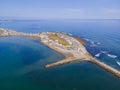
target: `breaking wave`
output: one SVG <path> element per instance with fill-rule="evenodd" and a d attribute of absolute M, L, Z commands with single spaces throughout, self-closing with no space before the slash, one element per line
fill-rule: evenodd
<path fill-rule="evenodd" d="M 120 67 L 120 61 L 116 61 L 116 62 Z"/>
<path fill-rule="evenodd" d="M 100 53 L 99 53 L 94 56 L 97 57 L 98 57 L 102 54 Z"/>
<path fill-rule="evenodd" d="M 107 56 L 113 58 L 117 58 L 117 56 L 112 54 L 109 54 L 108 52 Z"/>
<path fill-rule="evenodd" d="M 102 44 L 100 42 L 96 42 L 90 39 L 84 38 L 85 41 L 89 42 L 91 47 L 92 47 Z"/>
<path fill-rule="evenodd" d="M 101 54 L 106 54 L 108 52 L 106 51 L 101 51 L 94 56 L 96 57 L 100 57 Z"/>
<path fill-rule="evenodd" d="M 100 57 L 101 54 L 104 54 L 111 58 L 118 58 L 118 56 L 116 55 L 111 54 L 106 51 L 101 51 L 94 56 L 96 57 Z"/>

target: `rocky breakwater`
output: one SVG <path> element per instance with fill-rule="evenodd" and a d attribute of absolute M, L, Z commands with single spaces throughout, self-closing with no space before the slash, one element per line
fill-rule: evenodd
<path fill-rule="evenodd" d="M 88 61 L 93 63 L 97 65 L 107 71 L 111 73 L 119 78 L 120 78 L 120 71 L 108 65 L 93 57 L 92 56 L 86 49 L 84 46 L 84 45 L 83 41 L 79 38 L 79 39 L 73 36 L 67 35 L 69 34 L 61 33 L 48 32 L 46 33 L 41 33 L 40 38 L 41 36 L 41 42 L 42 42 L 49 47 L 61 53 L 65 56 L 65 59 L 57 61 L 58 62 L 51 63 L 46 65 L 45 67 L 47 68 L 54 67 L 59 65 L 66 64 L 72 62 L 84 61 Z"/>
<path fill-rule="evenodd" d="M 46 68 L 48 68 L 60 65 L 65 64 L 72 62 L 84 61 L 88 61 L 93 63 L 97 65 L 107 71 L 111 73 L 119 78 L 120 78 L 120 71 L 100 61 L 93 57 L 92 56 L 86 49 L 84 46 L 84 45 L 83 41 L 79 38 L 79 39 L 73 36 L 69 35 L 65 33 L 55 32 L 46 32 L 38 33 L 34 34 L 30 33 L 17 32 L 12 30 L 0 29 L 0 35 L 1 37 L 6 36 L 25 36 L 36 40 L 40 40 L 43 44 L 47 45 L 48 47 L 64 55 L 66 59 L 60 60 L 57 62 L 55 62 L 45 65 Z"/>

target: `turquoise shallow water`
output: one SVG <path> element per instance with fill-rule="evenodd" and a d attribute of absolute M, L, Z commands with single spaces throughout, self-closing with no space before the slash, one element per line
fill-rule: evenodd
<path fill-rule="evenodd" d="M 95 65 L 89 62 L 82 62 L 72 63 L 54 68 L 46 69 L 44 67 L 45 64 L 57 61 L 64 58 L 62 55 L 56 52 L 45 46 L 41 43 L 38 41 L 31 40 L 27 38 L 23 37 L 3 37 L 1 38 L 0 39 L 0 90 L 34 90 L 120 90 L 120 79 L 119 79 Z M 120 66 L 116 63 L 116 61 L 120 61 L 120 45 L 119 47 L 120 41 L 120 20 L 58 20 L 54 21 L 42 20 L 36 21 L 38 20 L 22 20 L 20 21 L 4 21 L 0 26 L 1 27 L 11 29 L 18 31 L 27 32 L 31 32 L 33 33 L 47 31 L 57 31 L 71 33 L 75 35 L 84 39 L 86 43 L 86 47 L 90 53 L 94 56 L 102 51 L 107 52 L 105 53 L 101 53 L 99 57 L 95 57 L 106 63 L 119 70 L 120 70 Z M 117 57 L 115 58 L 108 56 L 108 54 L 112 55 L 116 55 Z"/>

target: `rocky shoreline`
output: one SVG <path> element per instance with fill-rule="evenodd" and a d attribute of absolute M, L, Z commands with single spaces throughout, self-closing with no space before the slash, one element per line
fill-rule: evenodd
<path fill-rule="evenodd" d="M 0 37 L 11 36 L 23 36 L 31 38 L 36 40 L 40 40 L 42 43 L 46 45 L 50 48 L 64 55 L 66 59 L 60 60 L 57 62 L 45 65 L 46 68 L 48 68 L 60 65 L 65 64 L 72 62 L 81 61 L 88 61 L 93 63 L 101 67 L 107 71 L 111 73 L 119 78 L 120 78 L 120 71 L 104 63 L 99 60 L 96 60 L 98 59 L 92 57 L 90 53 L 88 52 L 84 46 L 84 42 L 79 38 L 77 38 L 73 36 L 69 35 L 65 33 L 57 32 L 46 32 L 38 33 L 34 34 L 30 33 L 17 32 L 12 30 L 8 30 L 1 28 L 0 29 Z"/>

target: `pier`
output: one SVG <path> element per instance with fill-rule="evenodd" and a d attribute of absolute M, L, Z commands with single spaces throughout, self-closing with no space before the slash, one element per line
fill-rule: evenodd
<path fill-rule="evenodd" d="M 47 45 L 50 48 L 64 55 L 66 59 L 60 60 L 57 62 L 51 63 L 44 66 L 47 68 L 53 67 L 57 66 L 73 62 L 86 61 L 92 62 L 93 63 L 97 65 L 107 71 L 111 73 L 119 78 L 120 78 L 120 71 L 108 65 L 93 57 L 92 56 L 86 49 L 84 46 L 84 44 L 82 40 L 64 33 L 56 32 L 46 32 L 38 33 L 34 34 L 30 33 L 17 32 L 12 30 L 0 29 L 0 37 L 13 36 L 22 36 L 29 37 L 31 39 L 40 40 L 43 44 Z"/>
<path fill-rule="evenodd" d="M 102 62 L 101 61 L 94 58 L 93 58 L 89 61 L 97 65 L 107 71 L 111 73 L 119 78 L 120 78 L 120 71 Z"/>

